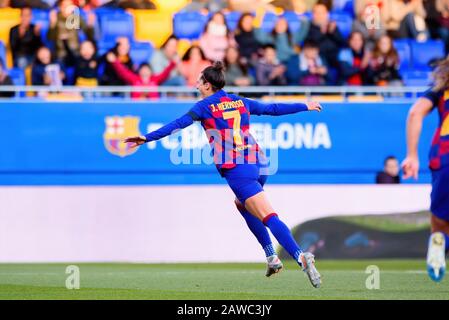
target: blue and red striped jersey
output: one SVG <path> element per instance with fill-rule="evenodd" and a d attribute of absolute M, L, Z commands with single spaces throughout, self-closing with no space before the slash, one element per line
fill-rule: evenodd
<path fill-rule="evenodd" d="M 449 166 L 449 89 L 445 90 L 437 91 L 430 89 L 424 93 L 423 97 L 430 100 L 435 108 L 437 108 L 439 115 L 439 125 L 434 135 L 429 155 L 429 167 L 433 170 L 437 170 Z"/>
<path fill-rule="evenodd" d="M 266 159 L 254 138 L 249 132 L 250 126 L 250 118 L 251 114 L 258 115 L 281 115 L 295 113 L 308 110 L 307 105 L 302 103 L 294 103 L 290 104 L 282 103 L 276 103 L 266 104 L 250 99 L 227 93 L 222 90 L 220 90 L 210 96 L 198 101 L 188 113 L 163 127 L 146 135 L 145 136 L 148 142 L 160 139 L 170 134 L 175 130 L 184 128 L 190 125 L 195 121 L 201 121 L 202 126 L 205 130 L 211 146 L 215 164 L 221 174 L 223 169 L 229 169 L 234 167 L 239 164 L 250 163 L 266 163 Z"/>

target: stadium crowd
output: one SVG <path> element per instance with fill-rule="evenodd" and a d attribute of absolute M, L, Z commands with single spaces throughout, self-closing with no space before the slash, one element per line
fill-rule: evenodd
<path fill-rule="evenodd" d="M 358 85 L 399 86 L 403 85 L 401 58 L 395 45 L 397 41 L 406 40 L 421 42 L 439 38 L 445 45 L 445 54 L 449 47 L 449 0 L 355 0 L 339 10 L 344 10 L 353 17 L 352 26 L 348 33 L 344 34 L 336 21 L 331 19 L 331 12 L 337 10 L 332 0 L 276 0 L 269 3 L 261 0 L 193 1 L 184 8 L 182 12 L 200 12 L 209 17 L 201 36 L 191 42 L 191 47 L 180 56 L 178 48 L 178 38 L 174 35 L 170 36 L 161 47 L 154 50 L 149 60 L 137 65 L 131 57 L 131 39 L 124 37 L 115 38 L 115 43 L 102 54 L 98 54 L 98 31 L 95 12 L 98 7 L 122 9 L 154 9 L 155 5 L 150 0 L 114 0 L 104 3 L 100 0 L 60 0 L 56 2 L 44 0 L 1 0 L 0 5 L 21 8 L 21 22 L 9 31 L 9 49 L 12 54 L 14 68 L 31 69 L 31 85 L 55 85 L 59 84 L 88 86 L 109 85 L 156 86 L 160 85 L 181 86 L 194 86 L 199 72 L 214 61 L 223 60 L 226 67 L 226 76 L 228 85 L 243 86 L 255 85 L 272 86 L 297 85 L 313 86 L 326 85 Z M 292 29 L 292 20 L 279 13 L 271 31 L 261 27 L 261 18 L 254 13 L 262 6 L 266 12 L 288 12 L 296 14 L 296 27 Z M 33 8 L 49 9 L 49 28 L 43 36 L 40 24 L 32 23 Z M 77 6 L 86 13 L 81 17 L 79 28 L 71 28 L 67 22 Z M 12 84 L 4 61 L 0 61 L 0 84 Z M 230 12 L 241 12 L 235 28 L 231 30 L 227 23 L 226 15 Z M 134 93 L 133 97 L 157 98 L 155 93 Z M 377 11 L 379 19 L 370 20 Z"/>

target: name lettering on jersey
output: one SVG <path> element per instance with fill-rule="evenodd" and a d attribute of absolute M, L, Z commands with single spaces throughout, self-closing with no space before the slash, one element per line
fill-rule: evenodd
<path fill-rule="evenodd" d="M 217 104 L 212 104 L 208 107 L 210 107 L 212 112 L 225 111 L 225 110 L 243 108 L 241 107 L 245 107 L 244 104 L 242 100 L 237 100 L 235 101 L 227 101 L 221 102 Z"/>

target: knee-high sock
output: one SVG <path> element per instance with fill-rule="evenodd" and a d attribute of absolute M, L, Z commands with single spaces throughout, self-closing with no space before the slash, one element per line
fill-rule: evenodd
<path fill-rule="evenodd" d="M 255 236 L 265 252 L 266 257 L 268 257 L 276 254 L 271 241 L 270 236 L 264 224 L 250 213 L 242 206 L 238 204 L 237 208 L 245 220 L 249 228 L 254 235 Z"/>
<path fill-rule="evenodd" d="M 263 219 L 263 223 L 267 226 L 278 241 L 291 256 L 301 265 L 301 261 L 299 261 L 299 257 L 302 252 L 301 248 L 299 246 L 294 239 L 291 233 L 289 228 L 279 219 L 276 213 L 272 213 Z"/>

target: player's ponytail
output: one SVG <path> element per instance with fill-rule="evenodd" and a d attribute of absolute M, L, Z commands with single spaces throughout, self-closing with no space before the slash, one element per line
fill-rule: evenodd
<path fill-rule="evenodd" d="M 447 58 L 439 62 L 433 73 L 434 83 L 434 85 L 433 90 L 436 92 L 442 90 L 448 89 L 449 87 L 449 58 Z"/>
<path fill-rule="evenodd" d="M 217 91 L 221 89 L 225 86 L 224 64 L 220 61 L 216 61 L 213 65 L 208 67 L 203 70 L 202 76 L 204 80 L 212 85 L 212 87 L 213 91 Z"/>

